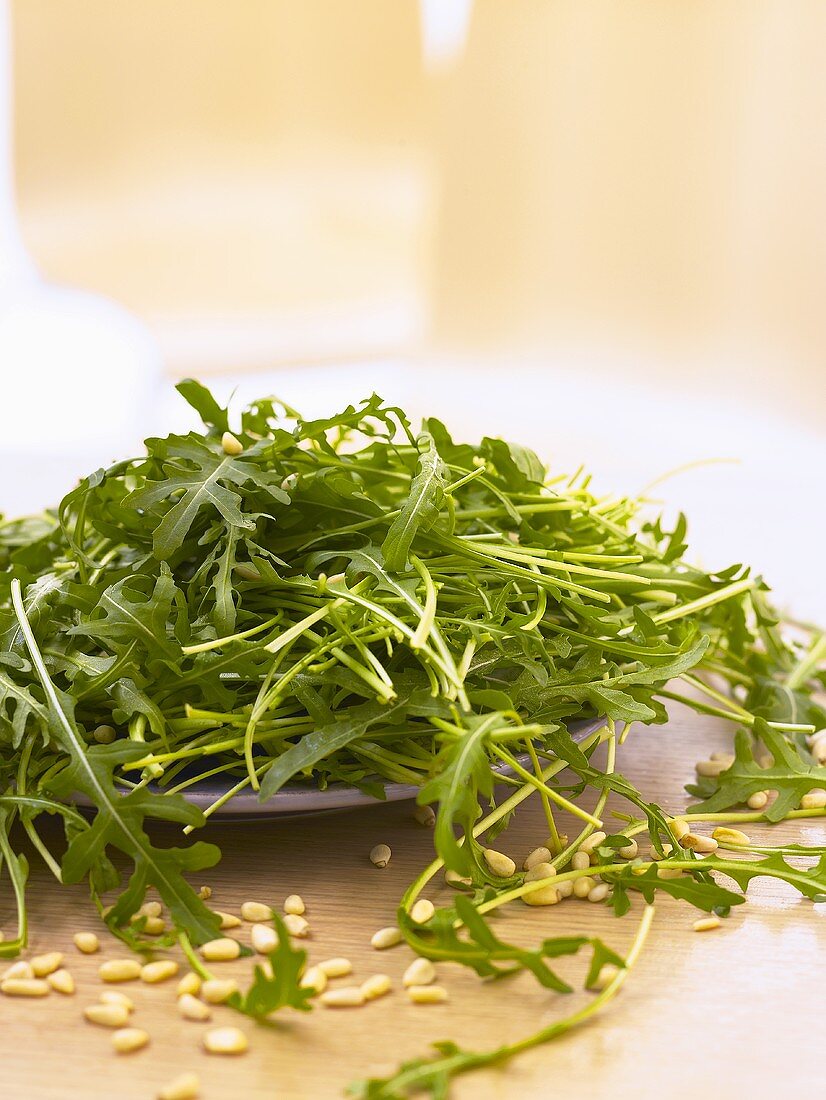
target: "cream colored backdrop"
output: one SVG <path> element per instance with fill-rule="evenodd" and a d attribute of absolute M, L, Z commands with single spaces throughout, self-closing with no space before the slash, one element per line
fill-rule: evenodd
<path fill-rule="evenodd" d="M 16 0 L 18 186 L 26 236 L 46 273 L 111 293 L 151 322 L 173 371 L 447 350 L 489 357 L 581 358 L 606 371 L 626 370 L 647 382 L 689 376 L 708 391 L 739 390 L 822 423 L 826 417 L 826 7 L 821 0 L 476 0 L 465 54 L 447 72 L 424 71 L 416 5 L 404 0 Z"/>

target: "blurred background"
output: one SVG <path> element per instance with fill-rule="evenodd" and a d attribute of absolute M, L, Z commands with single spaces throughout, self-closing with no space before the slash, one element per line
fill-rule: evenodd
<path fill-rule="evenodd" d="M 461 431 L 519 434 L 552 459 L 590 463 L 614 488 L 633 492 L 669 467 L 701 458 L 740 458 L 740 466 L 709 466 L 665 494 L 695 513 L 700 552 L 751 558 L 777 576 L 792 603 L 805 599 L 799 554 L 816 534 L 826 454 L 826 7 L 821 0 L 625 0 L 357 0 L 12 0 L 14 178 L 22 237 L 43 278 L 114 299 L 147 327 L 165 379 L 195 374 L 222 389 L 269 390 L 306 405 L 351 401 L 370 388 L 448 417 Z M 102 448 L 120 452 L 147 430 L 123 415 L 124 390 L 110 397 L 118 432 Z M 62 435 L 63 447 L 93 441 L 102 405 L 89 425 L 87 400 Z M 15 483 L 0 499 L 6 508 L 38 495 Z M 158 424 L 175 421 L 167 398 L 151 399 Z M 59 357 L 42 367 L 42 377 L 67 379 Z M 77 385 L 61 389 L 62 420 Z M 69 472 L 61 450 L 53 457 L 64 480 Z M 14 417 L 23 447 L 28 439 L 24 418 Z M 15 358 L 6 353 L 0 371 L 11 377 Z"/>

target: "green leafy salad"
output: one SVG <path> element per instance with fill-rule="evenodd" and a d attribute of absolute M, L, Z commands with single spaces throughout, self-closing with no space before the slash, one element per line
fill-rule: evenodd
<path fill-rule="evenodd" d="M 23 833 L 60 882 L 85 882 L 110 929 L 138 951 L 182 945 L 187 952 L 219 935 L 219 919 L 186 879 L 219 861 L 216 845 L 190 836 L 239 791 L 256 791 L 268 801 L 287 784 L 317 788 L 345 784 L 382 799 L 386 782 L 416 785 L 419 804 L 435 809 L 434 860 L 400 900 L 399 928 L 418 955 L 468 966 L 485 979 L 528 969 L 548 990 L 569 990 L 550 964 L 559 956 L 590 952 L 587 1007 L 507 1047 L 475 1052 L 446 1043 L 387 1078 L 352 1085 L 365 1098 L 397 1097 L 418 1089 L 445 1096 L 453 1076 L 554 1038 L 598 1010 L 618 990 L 641 947 L 660 891 L 723 917 L 756 875 L 780 878 L 814 901 L 826 897 L 826 848 L 755 846 L 739 829 L 718 828 L 718 840 L 694 831 L 693 823 L 737 824 L 826 815 L 826 711 L 817 696 L 826 686 L 826 639 L 815 629 L 780 622 L 764 582 L 739 564 L 710 574 L 687 562 L 684 518 L 671 530 L 644 515 L 642 500 L 593 495 L 588 474 L 549 471 L 531 450 L 494 438 L 458 443 L 435 418 L 414 431 L 403 411 L 372 397 L 327 419 L 307 420 L 274 398 L 255 402 L 233 419 L 197 381 L 177 386 L 204 421 L 204 431 L 146 440 L 146 453 L 85 476 L 53 512 L 0 523 L 0 881 L 16 898 L 18 933 L 0 943 L 0 956 L 13 957 L 26 946 L 26 858 L 19 848 Z M 673 699 L 732 723 L 734 753 L 702 769 L 683 818 L 671 819 L 618 771 L 618 748 L 636 723 L 665 723 Z M 553 904 L 585 879 L 602 884 L 600 898 L 620 916 L 642 894 L 642 922 L 630 953 L 621 958 L 592 936 L 545 938 L 533 949 L 502 942 L 485 915 L 507 903 Z M 277 920 L 280 944 L 234 1007 L 262 1020 L 282 1006 L 311 1008 L 313 994 L 300 984 L 304 957 Z M 547 849 L 538 875 L 497 857 L 493 842 L 522 801 L 536 795 L 547 819 Z M 151 939 L 135 917 L 151 885 L 168 908 L 175 932 Z M 417 904 L 432 877 L 445 870 L 457 889 L 453 903 L 422 916 Z M 187 792 L 206 778 L 220 779 L 220 797 L 204 812 L 187 802 Z M 37 829 L 43 814 L 62 819 L 66 841 L 53 851 Z M 176 846 L 159 845 L 153 820 L 177 823 L 185 835 Z M 573 739 L 568 723 L 598 719 L 585 739 Z M 628 813 L 603 814 L 609 792 L 623 799 Z M 554 913 L 537 920 L 546 936 Z"/>

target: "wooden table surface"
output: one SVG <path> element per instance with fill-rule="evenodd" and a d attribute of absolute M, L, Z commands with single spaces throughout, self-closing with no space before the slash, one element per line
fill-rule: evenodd
<path fill-rule="evenodd" d="M 396 986 L 392 995 L 359 1009 L 285 1013 L 273 1027 L 256 1026 L 223 1007 L 215 1008 L 214 1023 L 239 1023 L 249 1034 L 250 1051 L 235 1058 L 205 1055 L 198 1046 L 207 1025 L 181 1020 L 175 1009 L 174 982 L 156 987 L 134 982 L 124 988 L 137 1004 L 132 1022 L 151 1033 L 151 1046 L 127 1057 L 113 1054 L 108 1031 L 84 1022 L 82 1008 L 98 997 L 98 963 L 125 953 L 113 938 L 103 934 L 101 954 L 84 958 L 71 945 L 74 931 L 99 927 L 83 888 L 59 888 L 36 859 L 31 860 L 31 953 L 62 949 L 78 985 L 75 996 L 33 1001 L 0 997 L 0 1095 L 18 1100 L 150 1100 L 168 1079 L 188 1069 L 200 1073 L 203 1100 L 340 1097 L 347 1083 L 426 1052 L 429 1041 L 450 1038 L 478 1050 L 519 1037 L 573 1010 L 585 996 L 549 993 L 523 977 L 488 985 L 453 964 L 441 966 L 441 979 L 451 992 L 448 1005 L 412 1006 L 400 991 L 400 976 L 412 957 L 406 945 L 378 953 L 369 946 L 371 932 L 393 921 L 398 897 L 431 852 L 431 833 L 412 821 L 410 805 L 398 804 L 288 823 L 213 826 L 210 833 L 225 852 L 221 864 L 206 876 L 216 908 L 235 912 L 247 898 L 281 905 L 286 894 L 299 891 L 306 901 L 313 936 L 306 941 L 312 961 L 339 954 L 351 958 L 358 978 L 386 971 Z M 697 912 L 666 899 L 659 902 L 647 947 L 622 992 L 596 1020 L 556 1042 L 525 1054 L 505 1067 L 460 1078 L 453 1093 L 457 1098 L 530 1097 L 588 1095 L 590 1100 L 627 1095 L 640 1099 L 738 1095 L 814 1096 L 823 1094 L 821 1033 L 826 906 L 800 900 L 782 885 L 760 879 L 749 899 L 716 931 L 699 935 L 690 928 Z M 691 777 L 693 762 L 726 745 L 729 733 L 719 722 L 678 711 L 667 728 L 637 729 L 621 751 L 619 768 L 672 813 L 681 807 L 681 785 Z M 632 914 L 618 921 L 607 908 L 572 899 L 554 908 L 531 909 L 516 902 L 496 926 L 526 944 L 544 936 L 589 931 L 624 952 L 637 926 Z M 497 846 L 520 858 L 545 836 L 539 806 L 530 799 Z M 798 837 L 805 843 L 825 843 L 822 822 L 776 826 L 771 839 Z M 390 844 L 394 856 L 387 870 L 374 869 L 366 854 L 380 840 Z M 12 932 L 9 892 L 5 880 L 0 895 L 0 928 Z M 223 975 L 244 976 L 252 967 L 248 959 L 214 965 Z M 559 970 L 574 977 L 582 971 L 563 960 Z"/>

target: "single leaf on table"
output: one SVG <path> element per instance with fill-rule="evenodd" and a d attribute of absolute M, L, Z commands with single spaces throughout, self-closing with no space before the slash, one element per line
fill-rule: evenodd
<path fill-rule="evenodd" d="M 446 486 L 445 467 L 432 436 L 423 432 L 418 439 L 419 452 L 418 471 L 411 481 L 409 493 L 390 529 L 381 547 L 388 572 L 402 572 L 407 568 L 408 554 L 417 532 L 430 530 L 437 518 L 444 499 L 444 490 Z"/>

